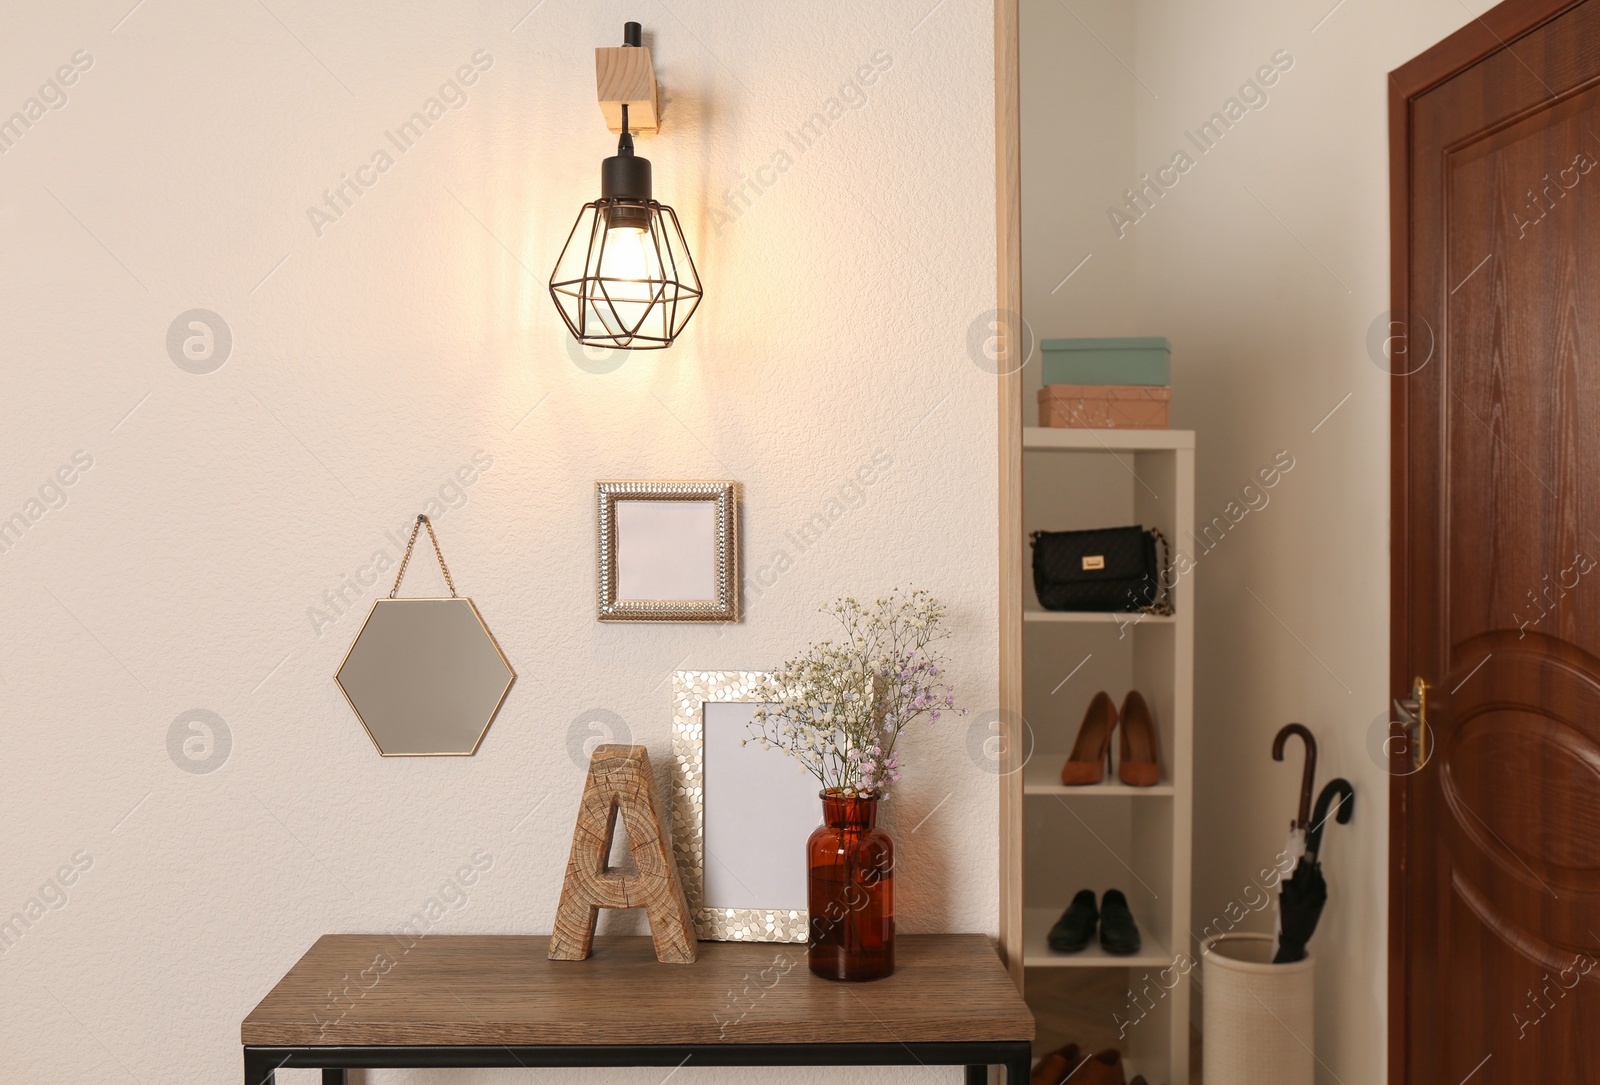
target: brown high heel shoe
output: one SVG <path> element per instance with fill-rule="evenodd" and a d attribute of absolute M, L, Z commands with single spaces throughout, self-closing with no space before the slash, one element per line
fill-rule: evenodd
<path fill-rule="evenodd" d="M 1110 739 L 1118 721 L 1116 708 L 1109 695 L 1101 690 L 1090 702 L 1076 738 L 1072 752 L 1062 770 L 1061 778 L 1064 785 L 1073 786 L 1097 784 L 1103 780 L 1111 764 Z"/>
<path fill-rule="evenodd" d="M 1120 780 L 1127 785 L 1135 787 L 1150 787 L 1160 783 L 1159 739 L 1153 718 L 1143 697 L 1136 691 L 1130 691 L 1124 700 L 1121 711 L 1121 741 L 1118 771 Z"/>

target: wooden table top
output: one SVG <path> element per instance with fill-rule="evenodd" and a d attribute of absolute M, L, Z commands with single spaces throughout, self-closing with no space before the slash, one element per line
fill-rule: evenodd
<path fill-rule="evenodd" d="M 886 980 L 844 984 L 817 978 L 807 970 L 804 944 L 701 942 L 696 964 L 658 964 L 649 937 L 597 937 L 589 960 L 548 961 L 549 936 L 428 936 L 378 935 L 323 935 L 242 1022 L 242 1043 L 251 1046 L 396 1045 L 982 1042 L 1033 1039 L 1034 1021 L 985 935 L 905 935 L 897 938 L 897 972 Z"/>

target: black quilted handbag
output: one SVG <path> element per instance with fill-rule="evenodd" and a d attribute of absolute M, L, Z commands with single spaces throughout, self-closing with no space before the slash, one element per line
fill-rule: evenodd
<path fill-rule="evenodd" d="M 1158 530 L 1131 526 L 1115 528 L 1057 532 L 1037 531 L 1032 533 L 1034 586 L 1040 603 L 1046 610 L 1107 612 L 1136 611 L 1165 615 L 1173 614 L 1169 585 L 1161 572 L 1170 565 L 1165 536 Z M 1155 554 L 1158 540 L 1163 551 L 1160 561 Z"/>

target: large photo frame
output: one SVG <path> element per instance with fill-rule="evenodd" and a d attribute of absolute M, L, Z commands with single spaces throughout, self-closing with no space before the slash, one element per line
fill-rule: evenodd
<path fill-rule="evenodd" d="M 680 878 L 700 940 L 804 943 L 807 939 L 806 840 L 821 822 L 820 784 L 787 755 L 752 740 L 749 726 L 769 676 L 759 671 L 678 671 L 673 676 L 672 777 L 672 833 Z"/>

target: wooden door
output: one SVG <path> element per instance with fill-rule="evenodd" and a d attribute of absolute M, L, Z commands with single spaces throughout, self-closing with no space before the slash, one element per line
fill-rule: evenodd
<path fill-rule="evenodd" d="M 1427 762 L 1416 768 L 1417 743 L 1395 745 L 1391 800 L 1391 1085 L 1507 1085 L 1600 1082 L 1600 26 L 1600 0 L 1571 4 L 1517 0 L 1495 9 L 1391 76 L 1395 320 L 1408 340 L 1393 382 L 1392 688 L 1402 698 L 1418 676 L 1429 684 Z"/>

